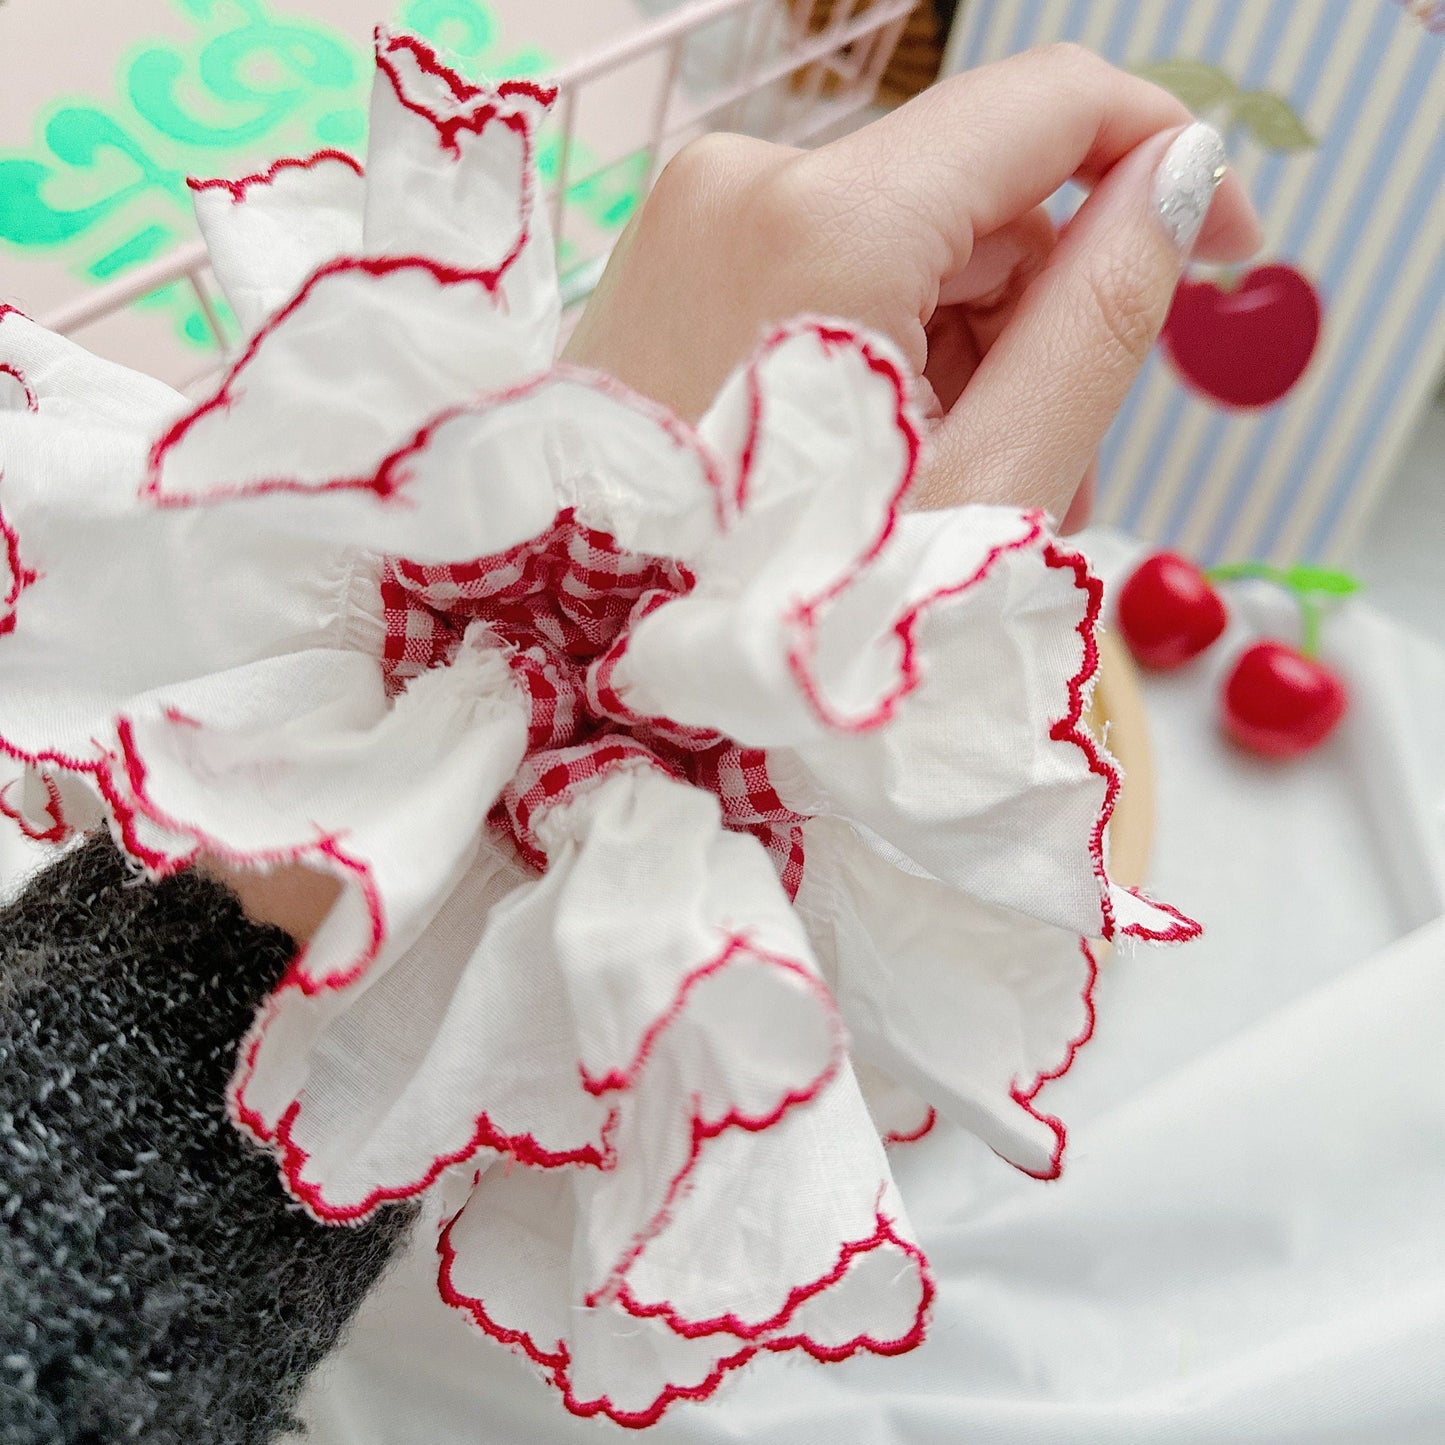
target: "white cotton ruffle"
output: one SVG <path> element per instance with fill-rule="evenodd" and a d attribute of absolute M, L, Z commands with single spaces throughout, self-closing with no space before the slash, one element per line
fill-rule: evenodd
<path fill-rule="evenodd" d="M 1119 771 L 1082 721 L 1095 670 L 1100 585 L 1039 514 L 998 507 L 904 510 L 925 438 L 896 350 L 842 322 L 807 317 L 780 328 L 730 380 L 696 431 L 602 375 L 554 364 L 559 295 L 532 160 L 549 91 L 529 82 L 473 85 L 413 37 L 380 33 L 366 164 L 326 151 L 232 182 L 196 182 L 197 207 L 217 276 L 250 339 L 211 395 L 193 404 L 0 310 L 0 751 L 25 772 L 0 794 L 0 814 L 53 843 L 103 821 L 153 877 L 214 857 L 246 870 L 296 865 L 337 879 L 335 902 L 258 1014 L 239 1052 L 228 1107 L 316 1220 L 341 1225 L 428 1190 L 444 1205 L 437 1288 L 485 1334 L 532 1359 L 572 1411 L 639 1426 L 711 1391 L 760 1352 L 797 1351 L 821 1361 L 911 1349 L 923 1339 L 933 1287 L 884 1152 L 949 1118 L 1033 1175 L 1059 1172 L 1066 1132 L 1036 1099 L 1090 1035 L 1095 962 L 1085 938 L 1184 939 L 1196 925 L 1110 883 L 1105 842 Z"/>

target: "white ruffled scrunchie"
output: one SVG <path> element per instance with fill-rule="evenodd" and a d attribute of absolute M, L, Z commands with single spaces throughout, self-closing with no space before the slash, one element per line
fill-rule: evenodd
<path fill-rule="evenodd" d="M 1092 1028 L 1090 937 L 1188 938 L 1195 924 L 1108 882 L 1103 843 L 1119 774 L 1080 719 L 1095 670 L 1100 585 L 1036 514 L 992 506 L 904 512 L 922 435 L 894 349 L 841 323 L 803 320 L 777 331 L 729 381 L 696 431 L 603 376 L 554 364 L 559 295 L 532 166 L 533 133 L 551 95 L 529 82 L 473 86 L 412 37 L 379 33 L 367 166 L 330 151 L 240 181 L 193 183 L 216 275 L 251 340 L 214 395 L 200 405 L 81 351 L 6 308 L 0 320 L 0 748 L 28 771 L 0 804 L 30 835 L 58 840 L 105 817 L 130 855 L 157 877 L 210 853 L 251 868 L 295 860 L 339 878 L 340 897 L 261 1012 L 242 1049 L 229 1100 L 236 1123 L 276 1155 L 287 1188 L 319 1221 L 345 1223 L 436 1186 L 448 1201 L 438 1241 L 441 1296 L 540 1367 L 573 1412 L 647 1425 L 677 1398 L 701 1398 L 758 1351 L 801 1350 L 824 1361 L 921 1342 L 932 1289 L 882 1146 L 926 1132 L 937 1108 L 1030 1174 L 1058 1173 L 1065 1130 L 1034 1102 Z"/>

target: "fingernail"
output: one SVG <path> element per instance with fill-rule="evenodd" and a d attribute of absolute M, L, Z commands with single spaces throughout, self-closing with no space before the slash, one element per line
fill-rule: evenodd
<path fill-rule="evenodd" d="M 1181 253 L 1188 255 L 1202 227 L 1214 194 L 1228 170 L 1223 138 L 1215 128 L 1205 122 L 1195 122 L 1178 135 L 1168 148 L 1155 171 L 1152 188 L 1152 200 L 1163 227 Z"/>

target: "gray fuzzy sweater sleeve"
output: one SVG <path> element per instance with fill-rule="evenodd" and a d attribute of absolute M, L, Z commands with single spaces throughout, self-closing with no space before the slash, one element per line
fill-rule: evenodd
<path fill-rule="evenodd" d="M 259 1444 L 294 1426 L 291 1409 L 308 1374 L 327 1353 L 407 1232 L 411 1212 L 392 1208 L 358 1228 L 325 1228 L 310 1220 L 282 1191 L 273 1162 L 244 1141 L 225 1116 L 223 1097 L 238 1042 L 293 951 L 286 934 L 250 923 L 224 887 L 192 873 L 155 885 L 136 881 L 109 840 L 94 840 L 63 857 L 0 915 L 0 1445 Z"/>

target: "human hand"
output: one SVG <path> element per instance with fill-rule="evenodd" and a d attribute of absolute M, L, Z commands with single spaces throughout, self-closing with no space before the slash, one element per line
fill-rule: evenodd
<path fill-rule="evenodd" d="M 708 136 L 674 158 L 623 238 L 565 353 L 568 359 L 605 370 L 692 420 L 701 415 L 728 372 L 751 352 L 767 327 L 807 311 L 849 318 L 891 337 L 926 384 L 923 404 L 937 418 L 916 496 L 925 506 L 991 500 L 1067 513 L 1104 432 L 1161 326 L 1193 236 L 1177 244 L 1160 220 L 1152 174 L 1190 115 L 1173 96 L 1072 46 L 1031 52 L 945 81 L 882 120 L 814 152 L 802 152 L 739 136 Z M 211 858 L 206 869 L 236 892 L 251 918 L 278 924 L 301 942 L 311 936 L 337 895 L 336 879 L 295 865 L 260 875 Z M 1259 243 L 1258 225 L 1238 180 L 1225 177 L 1194 244 L 1195 253 L 1219 261 L 1242 261 Z M 1071 176 L 1093 191 L 1060 238 L 1040 204 Z M 1191 191 L 1202 208 L 1210 202 L 1212 157 Z"/>
<path fill-rule="evenodd" d="M 804 312 L 844 317 L 890 336 L 924 382 L 922 402 L 935 421 L 915 500 L 924 506 L 983 501 L 1045 507 L 1070 526 L 1087 518 L 1096 448 L 1157 335 L 1189 253 L 1220 262 L 1243 261 L 1261 241 L 1258 222 L 1237 177 L 1225 173 L 1217 134 L 1199 126 L 1173 146 L 1192 116 L 1174 96 L 1072 45 L 1035 50 L 949 79 L 867 127 L 810 153 L 740 136 L 711 135 L 686 147 L 668 166 L 619 244 L 565 352 L 567 359 L 604 370 L 690 419 L 700 417 L 728 372 L 751 352 L 767 327 Z M 1071 177 L 1091 193 L 1060 237 L 1041 203 Z"/>

